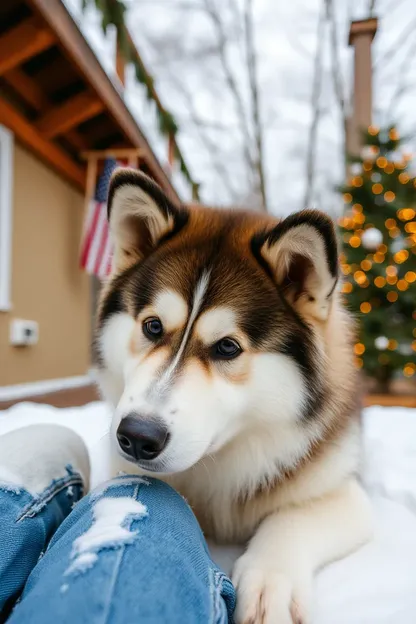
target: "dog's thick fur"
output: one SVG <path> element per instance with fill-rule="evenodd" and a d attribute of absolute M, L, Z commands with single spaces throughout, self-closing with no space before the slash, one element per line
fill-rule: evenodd
<path fill-rule="evenodd" d="M 240 624 L 305 624 L 309 619 L 313 571 L 333 560 L 345 556 L 367 540 L 371 533 L 371 517 L 368 502 L 356 479 L 360 450 L 357 381 L 353 366 L 351 321 L 340 302 L 336 237 L 331 220 L 318 211 L 304 211 L 280 220 L 263 214 L 198 208 L 176 208 L 150 179 L 132 170 L 119 170 L 112 179 L 109 197 L 110 226 L 115 243 L 114 271 L 101 296 L 97 324 L 96 348 L 102 392 L 114 405 L 112 436 L 116 447 L 116 429 L 127 413 L 142 421 L 162 422 L 169 433 L 169 443 L 157 459 L 138 462 L 137 470 L 157 474 L 186 496 L 206 534 L 221 542 L 249 542 L 245 553 L 237 562 L 233 577 L 238 593 L 236 620 Z M 225 337 L 241 348 L 232 359 L 221 358 L 219 343 Z M 151 319 L 157 318 L 163 324 L 163 334 L 154 341 L 142 327 Z M 126 461 L 130 458 L 118 448 L 121 457 Z"/>

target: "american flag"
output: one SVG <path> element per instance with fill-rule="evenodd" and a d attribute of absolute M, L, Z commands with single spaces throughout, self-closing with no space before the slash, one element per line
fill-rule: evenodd
<path fill-rule="evenodd" d="M 110 178 L 115 168 L 120 165 L 114 158 L 107 158 L 104 163 L 104 168 L 102 173 L 98 180 L 94 198 L 90 201 L 84 225 L 83 237 L 81 247 L 80 265 L 88 274 L 95 275 L 102 280 L 110 273 L 112 257 L 112 245 L 109 234 L 109 228 L 107 218 L 107 197 Z"/>

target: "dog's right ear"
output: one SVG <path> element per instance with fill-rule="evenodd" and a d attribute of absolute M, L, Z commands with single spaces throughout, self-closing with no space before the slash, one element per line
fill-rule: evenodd
<path fill-rule="evenodd" d="M 145 258 L 166 238 L 172 236 L 184 226 L 188 219 L 188 214 L 185 208 L 176 208 L 159 186 L 144 174 L 134 169 L 120 168 L 111 177 L 108 199 L 108 217 L 110 225 L 110 231 L 115 245 L 113 267 L 116 271 L 120 271 Z"/>

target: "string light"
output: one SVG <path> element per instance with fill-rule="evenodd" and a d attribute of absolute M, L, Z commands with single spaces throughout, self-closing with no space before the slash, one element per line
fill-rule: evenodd
<path fill-rule="evenodd" d="M 386 166 L 384 170 L 385 170 L 385 173 L 390 174 L 392 174 L 394 172 L 395 168 L 393 163 L 389 162 Z"/>
<path fill-rule="evenodd" d="M 354 222 L 359 225 L 363 225 L 366 219 L 364 214 L 360 213 L 356 213 L 353 218 L 353 222 Z"/>
<path fill-rule="evenodd" d="M 345 282 L 343 285 L 342 289 L 342 293 L 348 294 L 352 292 L 353 288 L 352 284 L 349 282 Z"/>
<path fill-rule="evenodd" d="M 389 302 L 393 303 L 397 301 L 398 297 L 398 296 L 397 292 L 391 291 L 389 291 L 386 296 Z"/>
<path fill-rule="evenodd" d="M 349 193 L 344 193 L 343 197 L 344 201 L 344 203 L 348 204 L 352 202 L 352 195 Z"/>
<path fill-rule="evenodd" d="M 393 276 L 388 275 L 386 280 L 389 285 L 393 285 L 396 284 L 397 280 L 398 280 L 397 276 L 393 275 Z"/>
<path fill-rule="evenodd" d="M 385 221 L 385 225 L 387 229 L 391 229 L 395 227 L 396 227 L 396 220 L 392 218 L 390 218 Z"/>
<path fill-rule="evenodd" d="M 403 184 L 407 184 L 409 182 L 410 178 L 410 177 L 407 173 L 403 172 L 399 174 L 398 178 L 399 182 Z"/>
<path fill-rule="evenodd" d="M 412 283 L 416 281 L 416 273 L 412 271 L 408 271 L 405 275 L 405 280 L 410 283 Z"/>
<path fill-rule="evenodd" d="M 362 302 L 360 306 L 360 311 L 364 314 L 366 314 L 370 312 L 372 308 L 371 304 L 368 302 Z"/>
<path fill-rule="evenodd" d="M 398 141 L 399 139 L 399 135 L 398 131 L 394 128 L 391 128 L 389 132 L 389 138 L 393 141 Z"/>
<path fill-rule="evenodd" d="M 376 136 L 379 132 L 379 128 L 373 125 L 370 125 L 368 128 L 368 133 L 372 136 Z"/>
<path fill-rule="evenodd" d="M 372 262 L 370 260 L 366 259 L 364 259 L 360 264 L 361 268 L 365 271 L 366 271 L 370 270 L 372 266 Z"/>
<path fill-rule="evenodd" d="M 382 156 L 381 156 L 377 158 L 376 163 L 378 167 L 383 168 L 387 165 L 387 161 L 388 162 L 386 158 Z"/>
<path fill-rule="evenodd" d="M 406 250 L 401 250 L 394 254 L 394 261 L 399 264 L 403 263 L 404 262 L 408 259 L 409 255 L 409 252 Z"/>
<path fill-rule="evenodd" d="M 357 187 L 361 187 L 363 184 L 363 178 L 360 176 L 355 176 L 352 180 L 352 186 Z M 352 201 L 352 198 L 351 199 Z"/>
<path fill-rule="evenodd" d="M 363 169 L 368 172 L 372 170 L 372 166 L 373 166 L 371 161 L 364 161 L 363 164 Z"/>
<path fill-rule="evenodd" d="M 416 351 L 416 341 L 413 341 L 411 345 L 412 350 L 415 351 Z"/>
<path fill-rule="evenodd" d="M 354 235 L 349 239 L 349 243 L 351 247 L 356 248 L 360 247 L 361 241 L 359 237 L 359 236 Z"/>
<path fill-rule="evenodd" d="M 351 266 L 347 264 L 342 264 L 341 267 L 341 269 L 344 275 L 349 275 L 351 272 Z"/>
<path fill-rule="evenodd" d="M 354 205 L 353 203 L 352 210 L 355 212 L 359 213 L 363 212 L 363 206 L 361 204 L 357 203 L 355 203 Z"/>
<path fill-rule="evenodd" d="M 374 262 L 379 263 L 383 263 L 385 259 L 385 255 L 384 254 L 380 252 L 376 252 L 373 257 L 374 261 Z"/>
<path fill-rule="evenodd" d="M 396 276 L 397 274 L 397 267 L 393 266 L 394 265 L 389 265 L 386 269 L 385 271 L 388 276 Z"/>
<path fill-rule="evenodd" d="M 387 346 L 387 349 L 392 350 L 396 350 L 398 346 L 398 342 L 396 340 L 392 339 L 390 339 Z"/>
<path fill-rule="evenodd" d="M 403 372 L 406 377 L 410 377 L 414 375 L 416 368 L 413 363 L 408 363 L 404 366 L 403 371 Z"/>
<path fill-rule="evenodd" d="M 409 283 L 405 280 L 402 279 L 397 282 L 397 288 L 401 291 L 405 291 L 408 289 L 409 285 Z"/>
<path fill-rule="evenodd" d="M 389 236 L 392 238 L 397 238 L 401 233 L 399 228 L 397 227 L 395 227 L 389 230 Z"/>
<path fill-rule="evenodd" d="M 386 202 L 390 202 L 394 201 L 395 197 L 396 197 L 394 192 L 390 191 L 388 191 L 384 194 L 384 198 Z"/>
<path fill-rule="evenodd" d="M 409 221 L 415 217 L 416 213 L 414 209 L 410 208 L 405 208 L 398 211 L 398 217 L 403 221 Z"/>
<path fill-rule="evenodd" d="M 367 279 L 365 273 L 362 271 L 356 271 L 353 276 L 355 281 L 360 285 L 364 283 Z"/>
<path fill-rule="evenodd" d="M 365 347 L 364 344 L 360 343 L 356 343 L 354 347 L 354 353 L 358 356 L 363 355 L 365 351 Z"/>
<path fill-rule="evenodd" d="M 374 281 L 374 283 L 378 288 L 382 288 L 385 286 L 386 282 L 385 278 L 384 278 L 381 276 L 377 276 Z"/>
<path fill-rule="evenodd" d="M 383 191 L 383 186 L 379 183 L 377 183 L 372 185 L 372 190 L 373 194 L 381 194 Z"/>
<path fill-rule="evenodd" d="M 387 246 L 385 244 L 381 244 L 378 249 L 378 251 L 382 253 L 382 254 L 386 254 L 388 250 Z"/>

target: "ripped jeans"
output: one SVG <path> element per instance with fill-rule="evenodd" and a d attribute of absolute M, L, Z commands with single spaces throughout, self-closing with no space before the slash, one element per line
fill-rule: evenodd
<path fill-rule="evenodd" d="M 79 501 L 82 495 L 82 482 L 78 475 L 69 469 L 67 477 L 54 481 L 41 495 L 34 497 L 23 489 L 0 487 L 0 620 L 13 624 L 213 624 L 232 622 L 236 594 L 231 582 L 212 561 L 200 528 L 190 508 L 178 493 L 158 480 L 129 476 L 117 477 Z M 10 610 L 19 596 L 17 604 Z"/>

